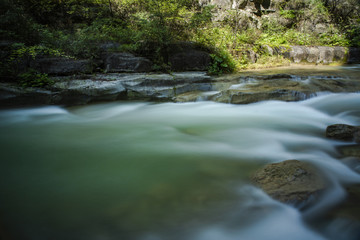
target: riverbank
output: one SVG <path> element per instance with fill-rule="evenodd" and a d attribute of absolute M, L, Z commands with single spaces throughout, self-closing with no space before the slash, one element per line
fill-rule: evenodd
<path fill-rule="evenodd" d="M 277 68 L 245 71 L 240 73 L 217 76 L 211 76 L 204 72 L 178 72 L 170 74 L 158 73 L 115 73 L 50 77 L 53 85 L 43 88 L 20 87 L 16 84 L 8 83 L 0 83 L 0 105 L 3 107 L 41 105 L 63 105 L 67 106 L 88 104 L 93 102 L 126 100 L 139 101 L 182 102 L 205 101 L 212 101 L 225 103 L 244 104 L 267 100 L 297 101 L 307 99 L 325 93 L 360 92 L 360 85 L 358 79 L 359 65 L 337 66 L 320 66 L 291 64 L 291 66 Z"/>

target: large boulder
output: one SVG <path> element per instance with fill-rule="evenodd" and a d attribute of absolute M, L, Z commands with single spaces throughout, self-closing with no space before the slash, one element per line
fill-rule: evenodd
<path fill-rule="evenodd" d="M 78 60 L 59 57 L 45 57 L 43 58 L 35 59 L 30 62 L 30 67 L 37 70 L 37 71 L 51 75 L 69 75 L 85 73 L 91 73 L 93 69 L 92 61 L 90 60 Z"/>
<path fill-rule="evenodd" d="M 349 48 L 349 52 L 348 61 L 349 64 L 360 63 L 360 48 Z"/>
<path fill-rule="evenodd" d="M 105 54 L 103 61 L 104 61 L 104 67 L 107 72 L 115 73 L 118 72 L 127 72 L 131 73 L 142 72 L 150 72 L 152 69 L 152 63 L 149 59 L 142 57 L 137 57 L 129 53 L 115 52 L 113 53 L 109 53 Z"/>
<path fill-rule="evenodd" d="M 171 70 L 176 71 L 206 71 L 211 61 L 210 55 L 206 49 L 199 48 L 199 47 L 191 43 L 184 42 L 182 43 L 170 45 L 169 49 L 169 53 L 168 60 L 171 67 Z"/>
<path fill-rule="evenodd" d="M 269 164 L 255 173 L 252 178 L 253 182 L 265 191 L 270 196 L 275 199 L 285 203 L 301 206 L 310 201 L 312 197 L 316 198 L 326 187 L 326 183 L 325 179 L 318 171 L 315 167 L 310 164 L 296 160 L 289 160 L 278 163 Z"/>

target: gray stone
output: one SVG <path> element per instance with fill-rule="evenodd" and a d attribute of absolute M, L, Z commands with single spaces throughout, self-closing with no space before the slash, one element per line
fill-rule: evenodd
<path fill-rule="evenodd" d="M 316 47 L 308 47 L 308 54 L 306 60 L 307 62 L 312 63 L 317 63 L 319 58 L 319 54 L 320 52 L 318 48 Z"/>
<path fill-rule="evenodd" d="M 334 47 L 334 61 L 341 61 L 345 62 L 347 55 L 347 51 L 345 47 Z"/>
<path fill-rule="evenodd" d="M 252 181 L 266 192 L 271 197 L 282 202 L 294 205 L 302 206 L 310 200 L 317 197 L 326 188 L 325 179 L 313 165 L 296 160 L 288 160 L 286 161 L 267 165 L 263 168 L 255 172 L 252 178 Z"/>
<path fill-rule="evenodd" d="M 284 47 L 282 46 L 278 46 L 280 47 L 276 47 L 274 48 L 275 52 L 279 55 L 281 55 L 285 58 L 290 59 L 290 56 L 291 48 Z"/>
<path fill-rule="evenodd" d="M 331 47 L 317 46 L 313 47 L 299 46 L 292 46 L 289 48 L 280 47 L 278 48 L 274 48 L 274 52 L 279 55 L 281 55 L 285 58 L 289 59 L 295 63 L 306 63 L 325 64 L 329 64 L 335 61 L 341 62 L 345 62 L 347 58 L 347 49 L 343 47 Z M 354 55 L 353 59 L 357 58 Z"/>
<path fill-rule="evenodd" d="M 318 48 L 319 50 L 319 56 L 318 63 L 328 64 L 333 62 L 334 56 L 335 56 L 334 52 L 334 48 L 330 47 L 319 46 Z"/>
<path fill-rule="evenodd" d="M 185 51 L 179 52 L 174 53 L 169 56 L 169 62 L 171 65 L 171 69 L 174 71 L 206 71 L 208 68 L 211 61 L 210 55 L 207 52 L 193 49 L 188 50 L 187 48 Z"/>
<path fill-rule="evenodd" d="M 16 85 L 8 83 L 0 83 L 0 108 L 5 107 L 18 107 L 36 105 L 45 105 L 52 104 L 52 98 L 55 94 L 52 92 L 47 90 L 35 88 L 22 88 Z"/>
<path fill-rule="evenodd" d="M 360 140 L 359 137 L 360 131 L 360 127 L 353 126 L 344 124 L 335 124 L 327 127 L 326 132 L 326 137 L 333 139 L 345 141 L 351 141 Z"/>
<path fill-rule="evenodd" d="M 128 53 L 109 53 L 104 55 L 104 62 L 105 70 L 108 72 L 114 73 L 119 72 L 134 72 L 132 73 L 141 72 L 150 72 L 152 69 L 152 62 L 149 60 L 143 57 L 136 57 L 132 54 Z"/>
<path fill-rule="evenodd" d="M 79 99 L 74 99 L 74 101 L 81 101 L 82 105 L 85 100 L 89 102 L 92 101 L 126 99 L 143 100 L 172 101 L 176 95 L 192 91 L 207 91 L 211 90 L 212 86 L 210 77 L 203 72 L 187 72 L 188 73 L 160 74 L 144 74 L 140 73 L 132 74 L 119 73 L 103 74 L 98 74 L 95 76 L 87 76 L 90 78 L 84 79 L 71 79 L 61 78 L 55 79 L 55 83 L 53 87 L 54 91 L 60 92 L 62 97 L 62 101 L 69 97 L 73 99 L 74 96 L 83 96 Z"/>
<path fill-rule="evenodd" d="M 265 52 L 271 56 L 273 56 L 275 54 L 275 50 L 268 45 L 262 45 L 261 47 Z"/>
<path fill-rule="evenodd" d="M 256 63 L 257 59 L 258 59 L 258 55 L 255 51 L 251 50 L 247 50 L 246 52 L 247 58 L 251 61 L 249 62 Z"/>
<path fill-rule="evenodd" d="M 92 62 L 91 60 L 78 60 L 63 58 L 56 57 L 54 58 L 49 58 L 43 57 L 45 58 L 41 58 L 30 61 L 30 67 L 37 70 L 37 71 L 51 75 L 68 75 L 84 73 L 91 73 L 93 69 Z"/>
<path fill-rule="evenodd" d="M 227 90 L 223 91 L 216 95 L 211 98 L 213 100 L 219 102 L 229 103 L 236 104 L 247 104 L 260 101 L 270 100 L 293 101 L 298 101 L 307 99 L 317 94 L 310 92 L 305 92 L 283 89 L 277 89 L 279 90 L 261 91 L 253 92 L 249 91 Z"/>
<path fill-rule="evenodd" d="M 295 63 L 299 63 L 303 61 L 306 61 L 307 58 L 309 53 L 308 52 L 306 47 L 300 46 L 294 46 L 292 47 L 291 48 L 290 55 L 290 59 Z"/>
<path fill-rule="evenodd" d="M 355 157 L 359 159 L 360 157 L 360 145 L 358 144 L 352 144 L 354 145 L 350 145 L 340 146 L 338 148 L 339 152 L 345 157 Z"/>
<path fill-rule="evenodd" d="M 347 61 L 349 64 L 360 63 L 360 48 L 349 48 L 349 52 L 348 61 Z"/>

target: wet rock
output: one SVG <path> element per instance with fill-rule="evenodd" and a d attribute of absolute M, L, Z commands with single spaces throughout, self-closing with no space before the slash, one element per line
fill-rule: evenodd
<path fill-rule="evenodd" d="M 52 92 L 47 90 L 35 88 L 25 88 L 19 87 L 13 84 L 5 83 L 0 83 L 0 107 L 18 107 L 36 105 L 43 105 L 52 103 L 52 98 L 55 94 Z"/>
<path fill-rule="evenodd" d="M 187 92 L 177 95 L 176 96 L 173 100 L 175 101 L 173 102 L 189 102 L 202 101 L 206 101 L 218 93 L 217 91 L 208 91 L 202 92 L 204 91 L 189 91 L 191 92 Z"/>
<path fill-rule="evenodd" d="M 326 132 L 326 137 L 333 139 L 345 141 L 353 141 L 360 142 L 360 127 L 343 124 L 335 124 L 327 127 Z"/>
<path fill-rule="evenodd" d="M 109 53 L 104 55 L 104 67 L 106 71 L 111 73 L 122 72 L 130 72 L 134 73 L 141 72 L 150 72 L 152 69 L 152 62 L 149 60 L 143 57 L 136 57 L 132 54 L 128 53 Z"/>
<path fill-rule="evenodd" d="M 53 87 L 58 91 L 65 93 L 71 91 L 72 93 L 76 92 L 80 95 L 90 97 L 91 101 L 106 100 L 113 100 L 122 99 L 170 101 L 177 95 L 185 92 L 198 91 L 207 91 L 211 89 L 211 81 L 209 76 L 202 72 L 189 72 L 187 73 L 161 74 L 115 74 L 99 74 L 88 79 L 57 80 Z"/>
<path fill-rule="evenodd" d="M 351 145 L 339 146 L 338 149 L 341 154 L 346 157 L 355 157 L 360 158 L 360 145 L 358 144 L 353 144 L 355 145 Z"/>
<path fill-rule="evenodd" d="M 343 157 L 345 158 L 340 159 L 340 161 L 353 170 L 359 173 L 360 173 L 360 149 L 359 146 L 357 151 L 358 153 L 356 158 L 356 156 L 352 157 L 353 156 L 347 157 Z"/>
<path fill-rule="evenodd" d="M 283 89 L 277 89 L 279 90 L 263 91 L 259 91 L 255 92 L 249 91 L 229 90 L 223 91 L 210 98 L 213 100 L 219 102 L 229 103 L 236 104 L 246 104 L 261 101 L 270 100 L 293 101 L 298 101 L 307 99 L 311 97 L 315 93 L 309 92 L 305 92 Z"/>
<path fill-rule="evenodd" d="M 91 60 L 78 60 L 63 58 L 56 57 L 54 58 L 47 58 L 46 57 L 42 58 L 36 59 L 30 62 L 30 67 L 42 73 L 45 73 L 51 75 L 56 75 L 60 76 L 65 75 L 69 75 L 85 73 L 91 73 L 93 69 L 93 64 Z"/>
<path fill-rule="evenodd" d="M 17 86 L 13 83 L 0 83 L 0 105 L 6 106 L 13 105 L 13 106 L 20 105 L 24 101 L 27 105 L 42 104 L 55 104 L 76 105 L 99 101 L 128 100 L 126 99 L 138 100 L 173 101 L 175 97 L 187 92 L 206 92 L 212 90 L 212 79 L 203 72 L 188 72 L 184 73 L 164 74 L 147 74 L 135 73 L 131 74 L 119 73 L 73 76 L 53 77 L 54 85 L 47 90 L 41 89 L 25 89 Z"/>
<path fill-rule="evenodd" d="M 252 181 L 264 190 L 271 197 L 282 202 L 299 206 L 304 204 L 310 201 L 312 197 L 315 197 L 321 193 L 325 188 L 325 180 L 314 166 L 310 164 L 296 160 L 288 160 L 280 163 L 269 164 L 255 173 L 252 178 Z"/>
<path fill-rule="evenodd" d="M 315 217 L 310 220 L 311 224 L 316 227 L 314 228 L 317 230 L 325 233 L 326 239 L 337 239 L 356 240 L 360 239 L 360 204 L 359 206 L 360 198 L 360 185 L 357 185 L 346 186 L 347 195 L 345 200 L 334 208 L 326 212 L 323 216 Z"/>
<path fill-rule="evenodd" d="M 360 204 L 359 206 L 360 198 L 360 186 L 358 183 L 357 185 L 353 185 L 346 187 L 347 193 L 348 193 L 347 197 L 343 203 L 341 204 L 331 212 L 334 215 L 338 217 L 346 218 L 355 220 L 360 221 Z"/>

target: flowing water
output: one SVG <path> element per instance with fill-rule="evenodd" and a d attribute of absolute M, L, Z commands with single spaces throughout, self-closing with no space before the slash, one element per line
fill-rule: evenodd
<path fill-rule="evenodd" d="M 2 239 L 17 240 L 64 240 L 116 240 L 253 240 L 272 239 L 277 240 L 294 239 L 304 240 L 332 239 L 357 240 L 360 235 L 360 222 L 335 217 L 328 220 L 320 217 L 345 198 L 344 186 L 360 183 L 360 175 L 354 171 L 360 164 L 350 167 L 340 162 L 336 147 L 342 143 L 326 139 L 324 135 L 326 126 L 337 123 L 360 125 L 360 93 L 344 93 L 340 94 L 327 94 L 300 102 L 267 101 L 246 105 L 235 105 L 210 102 L 182 103 L 162 103 L 120 102 L 69 108 L 54 106 L 22 109 L 2 110 L 0 114 L 0 145 L 1 150 L 0 173 L 0 228 Z M 252 185 L 249 179 L 253 171 L 268 163 L 279 162 L 294 159 L 311 162 L 320 168 L 330 181 L 328 191 L 320 200 L 302 212 L 296 208 L 274 201 L 258 188 Z M 318 218 L 320 222 L 311 220 Z"/>

